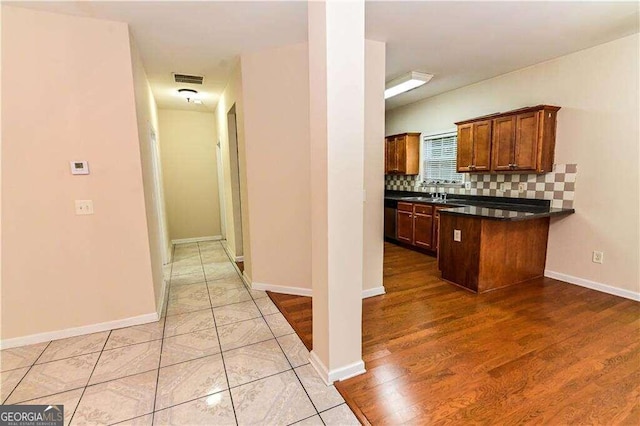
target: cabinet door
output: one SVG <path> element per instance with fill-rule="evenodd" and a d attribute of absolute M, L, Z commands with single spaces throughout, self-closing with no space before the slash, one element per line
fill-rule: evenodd
<path fill-rule="evenodd" d="M 399 210 L 397 212 L 397 218 L 396 231 L 397 239 L 404 242 L 412 244 L 413 242 L 413 216 L 412 212 Z"/>
<path fill-rule="evenodd" d="M 432 240 L 433 216 L 431 215 L 415 213 L 414 218 L 414 244 L 417 246 L 430 249 L 432 248 Z"/>
<path fill-rule="evenodd" d="M 515 170 L 536 170 L 538 147 L 538 111 L 529 113 L 519 114 L 516 118 L 515 159 L 514 157 Z"/>
<path fill-rule="evenodd" d="M 493 156 L 492 167 L 492 171 L 507 171 L 512 169 L 511 166 L 514 162 L 514 147 L 515 141 L 516 119 L 515 115 L 508 117 L 504 117 L 493 120 L 493 134 L 492 138 L 493 142 L 492 151 Z"/>
<path fill-rule="evenodd" d="M 391 207 L 384 207 L 384 236 L 392 239 L 396 239 L 396 215 L 397 217 L 396 209 Z"/>
<path fill-rule="evenodd" d="M 393 164 L 395 154 L 394 149 L 394 138 L 385 138 L 385 174 L 389 174 L 394 171 Z"/>
<path fill-rule="evenodd" d="M 406 136 L 400 136 L 395 139 L 396 164 L 396 171 L 401 174 L 405 174 L 407 171 L 407 149 Z"/>
<path fill-rule="evenodd" d="M 474 122 L 472 131 L 473 149 L 473 171 L 490 171 L 491 147 L 491 139 L 492 124 L 491 120 Z"/>
<path fill-rule="evenodd" d="M 439 244 L 439 238 L 440 218 L 439 213 L 434 216 L 433 225 L 433 241 L 432 245 L 434 250 L 438 250 Z"/>
<path fill-rule="evenodd" d="M 473 144 L 472 133 L 473 127 L 471 123 L 458 126 L 457 145 L 457 172 L 468 172 L 472 171 L 473 159 Z"/>

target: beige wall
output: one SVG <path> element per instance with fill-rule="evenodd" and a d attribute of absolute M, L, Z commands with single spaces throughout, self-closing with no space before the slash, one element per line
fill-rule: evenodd
<path fill-rule="evenodd" d="M 639 35 L 627 37 L 450 92 L 410 105 L 387 112 L 386 135 L 408 131 L 431 133 L 454 128 L 455 121 L 489 113 L 544 103 L 562 106 L 558 116 L 556 153 L 555 162 L 559 164 L 578 163 L 578 170 L 574 206 L 577 214 L 551 222 L 546 268 L 551 271 L 635 292 L 640 291 L 639 257 L 639 130 Z M 591 262 L 592 250 L 604 251 L 604 264 L 600 265 Z"/>
<path fill-rule="evenodd" d="M 126 24 L 92 19 L 65 16 L 2 6 L 2 224 L 2 340 L 123 319 L 155 312 L 154 293 L 134 95 L 129 35 Z M 88 160 L 92 173 L 87 176 L 71 176 L 69 169 L 70 160 Z M 75 216 L 74 201 L 78 199 L 93 199 L 95 215 Z"/>
<path fill-rule="evenodd" d="M 167 223 L 164 201 L 159 149 L 158 120 L 157 107 L 146 74 L 141 58 L 134 41 L 130 35 L 130 40 L 133 82 L 141 163 L 147 228 L 154 292 L 156 303 L 156 310 L 160 315 L 165 288 L 163 269 L 163 251 L 167 264 L 170 260 L 168 228 L 166 226 L 162 227 L 161 223 Z M 152 131 L 156 135 L 154 144 L 151 135 Z M 154 170 L 154 166 L 158 168 L 158 173 Z"/>
<path fill-rule="evenodd" d="M 243 93 L 241 66 L 238 61 L 228 83 L 218 102 L 215 113 L 218 136 L 221 146 L 224 182 L 223 182 L 225 206 L 226 239 L 230 251 L 237 256 L 243 256 L 245 269 L 243 273 L 251 279 L 252 268 L 250 238 L 250 228 L 248 216 L 250 205 L 247 194 L 245 135 Z M 231 161 L 231 155 L 237 155 L 229 150 L 229 135 L 227 121 L 227 114 L 232 108 L 236 104 L 238 157 L 240 170 L 239 183 L 240 200 L 242 208 L 242 218 L 234 217 L 232 186 L 234 178 L 230 165 Z M 242 230 L 242 244 L 237 244 L 238 235 L 236 223 L 241 222 Z"/>
<path fill-rule="evenodd" d="M 382 290 L 383 284 L 384 226 L 384 132 L 385 103 L 384 99 L 385 81 L 385 44 L 381 42 L 366 40 L 365 47 L 365 135 L 364 158 L 364 182 L 366 198 L 364 205 L 364 215 L 363 290 Z"/>
<path fill-rule="evenodd" d="M 306 43 L 244 55 L 241 59 L 244 100 L 248 195 L 251 207 L 249 217 L 251 230 L 252 276 L 253 283 L 302 288 L 311 288 L 311 256 L 309 144 L 309 106 L 308 49 Z"/>
<path fill-rule="evenodd" d="M 159 117 L 162 163 L 170 240 L 217 236 L 221 236 L 220 221 L 220 208 L 218 194 L 218 180 L 216 158 L 216 143 L 215 114 L 192 111 L 159 109 Z"/>
<path fill-rule="evenodd" d="M 294 288 L 303 291 L 311 289 L 311 225 L 309 103 L 309 66 L 308 45 L 304 43 L 243 55 L 241 59 L 246 141 L 248 195 L 252 209 L 249 213 L 251 230 L 252 278 L 254 284 Z M 382 288 L 384 165 L 384 97 L 385 46 L 382 42 L 366 41 L 365 167 L 365 187 L 366 193 L 364 235 L 364 290 Z"/>

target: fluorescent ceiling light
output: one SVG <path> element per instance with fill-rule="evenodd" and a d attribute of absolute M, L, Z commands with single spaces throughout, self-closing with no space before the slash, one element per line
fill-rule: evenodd
<path fill-rule="evenodd" d="M 386 99 L 419 87 L 425 84 L 433 78 L 433 75 L 413 71 L 398 78 L 393 80 L 386 84 L 385 99 Z"/>

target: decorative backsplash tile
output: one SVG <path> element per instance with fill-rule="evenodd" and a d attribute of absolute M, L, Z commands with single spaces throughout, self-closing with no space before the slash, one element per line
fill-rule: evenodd
<path fill-rule="evenodd" d="M 577 170 L 577 164 L 557 164 L 552 172 L 540 175 L 536 174 L 469 174 L 470 189 L 456 186 L 441 186 L 429 185 L 423 186 L 419 176 L 411 176 L 389 175 L 385 176 L 385 186 L 387 190 L 408 191 L 428 193 L 445 192 L 452 194 L 460 194 L 484 196 L 499 196 L 515 198 L 524 198 L 543 199 L 551 201 L 551 207 L 562 208 L 573 208 Z M 526 183 L 526 191 L 519 192 L 519 183 Z M 504 183 L 504 192 L 499 190 Z"/>

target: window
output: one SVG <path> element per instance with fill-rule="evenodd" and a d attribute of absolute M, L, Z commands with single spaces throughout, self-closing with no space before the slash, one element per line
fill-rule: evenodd
<path fill-rule="evenodd" d="M 427 136 L 423 136 L 422 159 L 422 174 L 423 180 L 428 182 L 437 181 L 441 183 L 462 183 L 464 179 L 463 175 L 456 172 L 457 146 L 457 134 L 455 131 L 447 133 Z"/>

